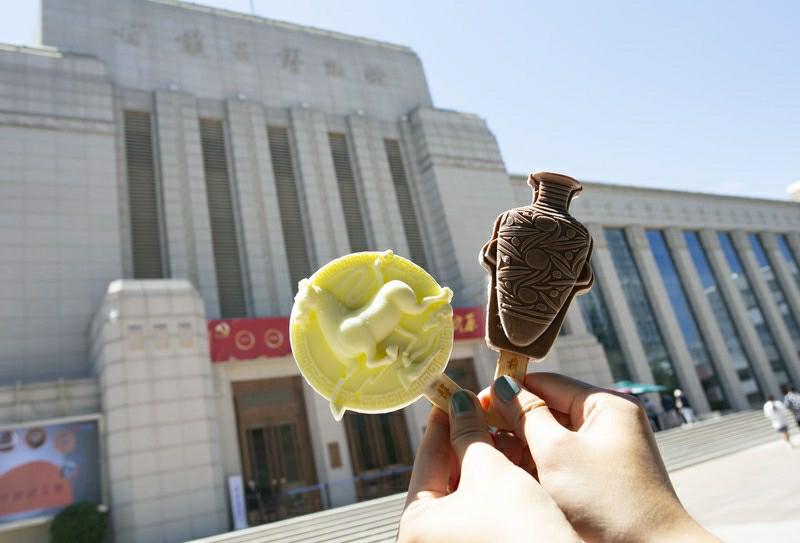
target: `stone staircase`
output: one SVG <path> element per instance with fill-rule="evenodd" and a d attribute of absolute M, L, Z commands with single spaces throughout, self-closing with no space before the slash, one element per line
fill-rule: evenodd
<path fill-rule="evenodd" d="M 328 510 L 248 529 L 198 540 L 194 543 L 351 543 L 388 543 L 394 541 L 406 495 L 402 493 L 360 503 Z M 714 417 L 697 423 L 692 426 L 671 429 L 655 435 L 668 471 L 673 471 L 762 444 L 779 440 L 778 436 L 760 411 L 749 411 Z M 791 434 L 797 434 L 797 428 L 792 425 Z"/>
<path fill-rule="evenodd" d="M 765 443 L 776 441 L 780 438 L 761 411 L 746 411 L 709 419 L 696 423 L 690 427 L 680 427 L 657 433 L 656 438 L 663 459 L 668 471 L 673 471 Z M 794 418 L 787 415 L 788 421 Z"/>

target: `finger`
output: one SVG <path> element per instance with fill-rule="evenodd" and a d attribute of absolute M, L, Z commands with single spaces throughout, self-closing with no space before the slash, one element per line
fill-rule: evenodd
<path fill-rule="evenodd" d="M 573 428 L 571 418 L 568 414 L 549 408 L 554 417 L 561 425 L 570 430 L 574 430 L 576 428 Z"/>
<path fill-rule="evenodd" d="M 448 479 L 450 474 L 450 461 L 451 449 L 449 437 L 449 423 L 447 415 L 438 408 L 433 407 L 428 418 L 426 430 L 417 452 L 415 459 L 407 497 L 406 506 L 415 501 L 422 499 L 438 498 L 447 494 Z"/>
<path fill-rule="evenodd" d="M 534 462 L 529 448 L 526 446 L 523 450 L 522 455 L 522 459 L 520 465 L 520 467 L 530 474 L 538 481 L 538 471 L 535 462 Z"/>
<path fill-rule="evenodd" d="M 487 413 L 491 405 L 491 387 L 487 387 L 480 391 L 477 395 L 479 402 L 482 408 Z"/>
<path fill-rule="evenodd" d="M 524 443 L 517 436 L 510 432 L 501 431 L 495 433 L 494 436 L 495 447 L 506 456 L 507 459 L 515 465 L 522 467 L 523 455 L 523 451 L 526 447 Z"/>
<path fill-rule="evenodd" d="M 447 490 L 449 494 L 457 490 L 460 479 L 460 465 L 458 459 L 455 454 L 451 445 L 449 454 L 450 460 L 450 472 Z"/>
<path fill-rule="evenodd" d="M 573 429 L 579 428 L 588 414 L 586 410 L 586 400 L 594 393 L 602 392 L 602 389 L 581 381 L 558 374 L 543 372 L 536 372 L 527 375 L 523 386 L 532 393 L 542 399 L 552 410 L 561 412 L 570 416 Z"/>
<path fill-rule="evenodd" d="M 459 486 L 462 487 L 472 481 L 480 480 L 497 467 L 499 462 L 509 465 L 501 453 L 494 448 L 493 444 L 483 412 L 474 394 L 468 391 L 458 391 L 452 395 L 450 402 L 450 438 L 452 446 L 460 464 L 460 477 Z"/>
<path fill-rule="evenodd" d="M 496 379 L 492 386 L 492 404 L 511 426 L 515 433 L 527 443 L 534 460 L 537 456 L 537 451 L 553 442 L 567 431 L 554 417 L 543 399 L 523 388 L 512 378 L 508 376 L 501 376 Z"/>

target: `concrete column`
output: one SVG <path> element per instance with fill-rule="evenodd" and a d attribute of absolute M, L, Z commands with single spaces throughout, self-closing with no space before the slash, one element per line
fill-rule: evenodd
<path fill-rule="evenodd" d="M 335 507 L 350 504 L 356 502 L 356 491 L 353 479 L 352 463 L 350 457 L 350 451 L 344 421 L 337 421 L 333 418 L 328 401 L 320 395 L 303 379 L 303 394 L 307 413 L 315 465 L 319 483 L 328 485 L 329 506 Z M 334 467 L 329 452 L 329 446 L 338 447 L 342 464 L 338 467 Z"/>
<path fill-rule="evenodd" d="M 608 386 L 613 384 L 613 379 L 603 347 L 593 335 L 589 333 L 585 320 L 579 306 L 579 297 L 575 297 L 572 302 L 565 319 L 568 333 L 556 339 L 555 347 L 558 351 L 561 370 L 567 375 L 600 386 Z"/>
<path fill-rule="evenodd" d="M 347 119 L 352 145 L 351 152 L 355 167 L 362 182 L 359 185 L 366 218 L 365 222 L 369 227 L 375 250 L 391 249 L 397 254 L 408 257 L 409 253 L 392 178 L 380 128 L 379 121 L 360 115 L 349 115 Z"/>
<path fill-rule="evenodd" d="M 742 231 L 735 231 L 730 234 L 745 272 L 749 279 L 753 292 L 757 299 L 765 318 L 766 323 L 772 334 L 790 377 L 793 382 L 800 383 L 800 358 L 789 331 L 771 293 L 768 285 L 761 272 L 746 233 Z"/>
<path fill-rule="evenodd" d="M 225 371 L 224 364 L 212 364 L 212 371 L 217 417 L 217 424 L 220 437 L 221 463 L 226 482 L 229 476 L 238 475 L 243 475 L 236 411 L 232 385 L 229 373 Z"/>
<path fill-rule="evenodd" d="M 424 135 L 405 115 L 400 121 L 401 144 L 406 160 L 408 181 L 424 242 L 428 264 L 428 270 L 440 284 L 450 287 L 455 293 L 454 305 L 471 306 L 485 303 L 486 284 L 485 279 L 479 285 L 471 286 L 470 293 L 465 293 L 465 287 L 438 185 L 425 150 L 427 146 Z M 477 261 L 478 246 L 475 253 L 475 261 Z"/>
<path fill-rule="evenodd" d="M 699 413 L 709 412 L 708 400 L 697 373 L 694 360 L 686 344 L 658 267 L 652 254 L 644 229 L 639 226 L 628 226 L 625 230 L 643 284 L 664 343 L 680 383 L 695 409 Z"/>
<path fill-rule="evenodd" d="M 557 339 L 554 349 L 557 353 L 559 370 L 566 375 L 599 386 L 610 386 L 614 382 L 603 347 L 593 335 L 587 334 L 577 335 L 570 334 Z"/>
<path fill-rule="evenodd" d="M 266 130 L 266 122 L 263 108 L 260 104 L 238 100 L 226 100 L 226 112 L 229 126 L 231 163 L 234 173 L 233 182 L 238 199 L 238 208 L 240 216 L 243 251 L 243 257 L 247 259 L 248 282 L 250 286 L 254 315 L 260 316 L 288 314 L 291 308 L 292 295 L 297 285 L 291 285 L 273 171 Z"/>
<path fill-rule="evenodd" d="M 607 309 L 626 361 L 629 365 L 632 376 L 635 380 L 646 383 L 653 383 L 654 379 L 632 315 L 620 283 L 619 277 L 613 262 L 602 226 L 598 225 L 587 225 L 594 240 L 594 252 L 592 258 L 592 265 L 598 282 L 603 292 Z"/>
<path fill-rule="evenodd" d="M 119 215 L 120 244 L 122 271 L 122 278 L 134 278 L 134 271 L 129 193 L 128 194 L 128 179 L 126 137 L 124 126 L 125 102 L 120 89 L 116 86 L 113 91 L 113 104 L 114 126 L 121 127 L 115 131 L 114 139 L 117 183 L 117 208 Z M 152 101 L 149 107 L 140 109 L 146 109 L 151 118 L 151 127 L 155 126 L 155 116 L 152 111 Z M 162 271 L 164 271 L 164 250 L 162 246 Z M 154 156 L 154 164 L 158 169 L 158 157 Z"/>
<path fill-rule="evenodd" d="M 200 298 L 187 280 L 124 281 L 112 282 L 90 329 L 92 361 L 98 377 L 106 426 L 105 442 L 115 542 L 142 542 L 185 541 L 226 531 L 229 525 L 208 345 L 205 316 Z"/>
<path fill-rule="evenodd" d="M 492 384 L 499 355 L 499 353 L 489 348 L 485 342 L 476 344 L 473 348 L 473 352 L 472 356 L 477 379 L 480 386 L 485 387 Z"/>
<path fill-rule="evenodd" d="M 568 335 L 580 335 L 589 334 L 587 327 L 579 306 L 579 297 L 575 297 L 572 301 L 571 305 L 567 312 L 565 319 L 565 324 L 567 328 Z"/>
<path fill-rule="evenodd" d="M 763 247 L 770 263 L 777 282 L 784 294 L 787 303 L 796 322 L 800 323 L 800 288 L 794 278 L 778 245 L 777 241 L 773 233 L 761 233 L 759 236 Z"/>
<path fill-rule="evenodd" d="M 199 130 L 199 115 L 195 97 L 185 93 L 170 91 L 156 91 L 156 117 L 158 149 L 163 196 L 165 231 L 170 278 L 188 278 L 198 290 L 204 302 L 208 319 L 219 318 L 219 304 L 204 172 Z"/>
<path fill-rule="evenodd" d="M 777 382 L 771 368 L 767 355 L 748 313 L 745 302 L 739 290 L 731 278 L 731 271 L 719 242 L 718 235 L 716 231 L 706 229 L 699 232 L 699 236 L 722 296 L 726 303 L 741 340 L 742 346 L 753 366 L 756 378 L 763 388 L 766 394 L 772 393 L 777 395 L 780 391 Z"/>
<path fill-rule="evenodd" d="M 676 228 L 669 228 L 664 231 L 665 238 L 691 307 L 705 345 L 732 409 L 737 410 L 749 409 L 749 404 L 747 398 L 743 391 L 735 369 L 712 309 L 704 292 L 685 240 L 682 231 Z"/>
<path fill-rule="evenodd" d="M 789 245 L 794 257 L 800 267 L 800 233 L 796 232 L 790 232 L 785 234 L 787 242 Z"/>
<path fill-rule="evenodd" d="M 427 423 L 427 418 L 431 408 L 431 404 L 424 396 L 412 404 L 402 410 L 403 412 L 411 445 L 412 452 L 416 455 L 418 449 Z"/>
<path fill-rule="evenodd" d="M 306 216 L 310 229 L 317 261 L 315 267 L 320 266 L 337 257 L 351 252 L 329 142 L 325 114 L 303 108 L 290 108 L 291 135 L 296 156 L 300 192 L 308 212 Z"/>

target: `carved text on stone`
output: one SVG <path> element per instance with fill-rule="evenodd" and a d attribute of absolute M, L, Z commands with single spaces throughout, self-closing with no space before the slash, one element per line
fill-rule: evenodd
<path fill-rule="evenodd" d="M 278 54 L 283 69 L 291 73 L 298 73 L 299 71 L 301 62 L 300 57 L 300 51 L 295 48 L 284 48 Z"/>
<path fill-rule="evenodd" d="M 203 35 L 199 30 L 195 29 L 184 33 L 176 39 L 181 45 L 184 52 L 192 56 L 201 56 L 204 52 L 204 40 Z"/>

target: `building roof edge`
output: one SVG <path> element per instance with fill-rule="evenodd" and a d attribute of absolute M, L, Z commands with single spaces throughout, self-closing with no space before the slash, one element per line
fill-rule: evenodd
<path fill-rule="evenodd" d="M 418 57 L 417 53 L 410 47 L 389 42 L 357 36 L 340 32 L 321 29 L 316 27 L 294 23 L 266 17 L 198 4 L 181 0 L 147 0 L 153 3 L 165 5 L 223 16 L 242 19 L 258 23 L 268 24 L 273 26 L 310 33 L 323 36 L 373 46 L 377 46 L 401 52 L 408 53 Z"/>
<path fill-rule="evenodd" d="M 796 204 L 796 202 L 774 198 L 746 196 L 742 196 L 720 193 L 659 188 L 624 184 L 593 180 L 579 179 L 582 184 L 589 187 L 594 186 L 612 189 L 620 189 L 656 193 L 676 195 L 683 194 L 698 197 L 696 196 L 728 199 L 740 202 L 744 200 L 754 201 L 769 204 Z M 510 173 L 509 177 L 513 179 L 517 178 L 522 182 L 527 182 L 528 174 Z"/>

